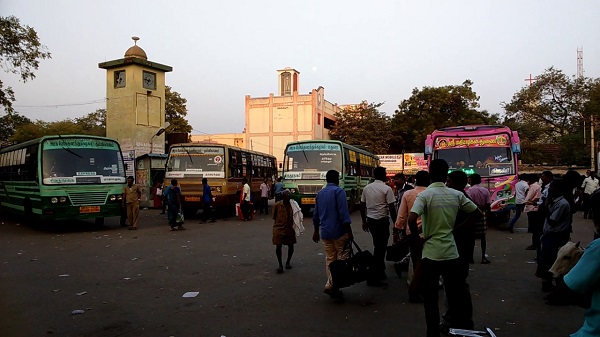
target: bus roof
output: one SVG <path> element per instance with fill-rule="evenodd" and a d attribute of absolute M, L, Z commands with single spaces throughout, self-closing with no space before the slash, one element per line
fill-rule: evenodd
<path fill-rule="evenodd" d="M 230 145 L 218 143 L 208 142 L 193 142 L 191 143 L 180 143 L 170 146 L 170 148 L 177 147 L 182 147 L 187 146 L 185 147 L 212 146 L 220 146 L 235 150 L 242 151 L 250 153 L 264 156 L 275 157 L 275 156 L 267 153 L 263 153 L 258 151 L 249 150 Z"/>
<path fill-rule="evenodd" d="M 34 144 L 38 144 L 46 140 L 51 139 L 74 138 L 83 138 L 103 140 L 108 141 L 112 141 L 116 142 L 116 140 L 110 138 L 98 136 L 88 135 L 47 135 L 41 137 L 23 142 L 9 146 L 1 148 L 0 152 L 6 152 L 22 148 L 27 147 Z"/>
<path fill-rule="evenodd" d="M 338 140 L 325 140 L 319 139 L 317 140 L 304 140 L 292 142 L 289 142 L 286 147 L 292 145 L 308 143 L 335 143 L 340 144 L 343 148 L 347 148 L 360 153 L 374 155 L 374 153 L 370 151 L 366 148 L 362 146 L 356 146 L 350 145 Z"/>
<path fill-rule="evenodd" d="M 506 126 L 500 125 L 468 125 L 464 126 L 460 126 L 441 128 L 433 131 L 431 136 L 436 136 L 442 134 L 448 136 L 462 136 L 472 134 L 475 132 L 480 135 L 485 134 L 495 134 L 501 132 L 505 132 L 510 133 L 511 129 Z"/>

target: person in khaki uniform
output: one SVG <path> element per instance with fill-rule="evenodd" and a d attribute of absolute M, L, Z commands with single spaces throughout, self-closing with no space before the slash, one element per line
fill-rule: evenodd
<path fill-rule="evenodd" d="M 134 180 L 133 176 L 128 176 L 127 179 L 127 185 L 123 189 L 123 197 L 122 199 L 123 207 L 126 208 L 129 225 L 129 230 L 136 230 L 138 225 L 139 206 L 139 202 L 141 197 L 141 190 L 138 184 L 133 184 Z"/>

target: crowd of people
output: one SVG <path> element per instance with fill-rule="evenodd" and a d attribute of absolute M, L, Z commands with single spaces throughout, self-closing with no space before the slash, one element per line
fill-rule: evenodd
<path fill-rule="evenodd" d="M 481 264 L 491 263 L 487 253 L 486 231 L 490 205 L 490 191 L 481 185 L 483 179 L 477 174 L 468 175 L 460 170 L 449 172 L 448 165 L 443 159 L 431 160 L 429 171 L 420 171 L 412 178 L 400 173 L 388 180 L 384 166 L 373 169 L 374 181 L 364 187 L 360 200 L 361 228 L 372 236 L 373 262 L 366 284 L 372 287 L 387 286 L 386 253 L 391 235 L 392 243 L 409 242 L 409 263 L 408 292 L 409 302 L 424 304 L 427 336 L 438 336 L 451 328 L 471 330 L 474 326 L 471 296 L 468 282 L 469 264 L 474 263 L 475 243 L 480 240 Z M 595 239 L 600 238 L 600 183 L 594 172 L 588 171 L 585 177 L 572 170 L 559 177 L 547 170 L 539 174 L 519 174 L 515 189 L 514 215 L 509 221 L 507 230 L 513 234 L 517 222 L 524 212 L 527 217 L 527 230 L 531 235 L 531 244 L 524 249 L 535 251 L 537 265 L 535 276 L 541 279 L 541 291 L 551 292 L 564 288 L 577 293 L 588 294 L 591 298 L 583 326 L 574 336 L 600 336 L 600 241 Z M 346 193 L 339 185 L 339 171 L 331 170 L 326 173 L 326 184 L 316 196 L 312 219 L 314 230 L 312 238 L 314 242 L 323 241 L 326 278 L 324 292 L 336 301 L 345 299 L 341 289 L 335 287 L 329 267 L 333 261 L 347 259 L 354 239 Z M 277 273 L 283 273 L 285 269 L 291 269 L 296 237 L 303 231 L 301 207 L 290 197 L 290 191 L 284 190 L 280 177 L 273 186 L 266 178 L 260 187 L 261 195 L 258 210 L 269 215 L 268 200 L 274 197 L 276 202 L 272 209 L 273 227 L 272 239 L 278 264 Z M 564 278 L 556 278 L 549 271 L 556 259 L 560 248 L 570 241 L 573 219 L 579 210 L 585 219 L 591 219 L 595 225 L 594 239 L 577 264 Z M 171 230 L 186 229 L 176 220 L 181 208 L 181 191 L 175 178 L 167 188 L 157 184 L 154 194 L 162 193 Z M 128 177 L 123 192 L 122 206 L 131 230 L 137 229 L 140 193 L 139 186 L 133 183 L 133 177 Z M 244 178 L 240 199 L 244 220 L 251 220 L 251 203 L 249 182 Z M 202 221 L 214 220 L 210 215 L 212 196 L 206 177 L 202 182 L 204 187 L 203 200 L 204 208 Z M 440 284 L 444 288 L 446 303 L 445 312 L 440 316 L 438 301 Z M 283 261 L 283 246 L 287 246 L 287 258 Z"/>
<path fill-rule="evenodd" d="M 476 240 L 480 240 L 481 264 L 491 263 L 486 253 L 486 231 L 490 205 L 489 191 L 481 185 L 482 179 L 478 174 L 467 175 L 462 171 L 448 172 L 448 164 L 443 160 L 431 160 L 429 171 L 420 171 L 414 176 L 414 186 L 402 173 L 394 176 L 392 184 L 387 184 L 385 168 L 374 169 L 374 181 L 364 188 L 361 200 L 362 229 L 371 234 L 373 246 L 373 261 L 372 274 L 367 280 L 367 286 L 386 286 L 385 257 L 389 236 L 395 242 L 407 238 L 410 243 L 410 261 L 413 274 L 409 276 L 409 301 L 424 303 L 427 336 L 439 336 L 450 329 L 473 329 L 473 309 L 468 282 L 469 264 L 474 263 L 474 249 Z M 514 215 L 510 220 L 508 229 L 512 234 L 516 222 L 523 213 L 527 214 L 527 228 L 532 237 L 531 245 L 525 248 L 536 251 L 537 266 L 535 276 L 541 279 L 541 291 L 552 292 L 562 283 L 574 291 L 593 293 L 591 307 L 587 309 L 583 328 L 572 336 L 600 336 L 600 243 L 593 241 L 579 263 L 562 280 L 553 278 L 549 270 L 557 258 L 558 250 L 570 240 L 573 217 L 580 210 L 585 218 L 594 219 L 595 229 L 594 240 L 599 236 L 600 212 L 600 191 L 597 177 L 589 170 L 584 178 L 574 171 L 569 171 L 560 178 L 545 170 L 541 175 L 527 174 L 519 175 L 516 191 Z M 326 282 L 323 291 L 335 300 L 342 300 L 345 296 L 332 280 L 328 266 L 334 261 L 347 259 L 353 235 L 345 193 L 338 185 L 339 175 L 337 171 L 328 171 L 327 184 L 317 196 L 313 214 L 314 242 L 322 241 L 325 250 Z M 438 301 L 440 283 L 444 289 L 446 300 L 445 312 L 440 317 Z M 395 220 L 390 234 L 390 220 Z"/>

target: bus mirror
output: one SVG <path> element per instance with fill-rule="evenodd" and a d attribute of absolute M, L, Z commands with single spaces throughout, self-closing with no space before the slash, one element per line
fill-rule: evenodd
<path fill-rule="evenodd" d="M 520 139 L 517 131 L 513 131 L 512 133 L 512 137 L 511 141 L 512 151 L 515 153 L 519 153 L 521 152 Z"/>
<path fill-rule="evenodd" d="M 425 156 L 431 155 L 433 152 L 433 140 L 431 136 L 432 135 L 427 135 L 425 143 L 425 150 L 424 152 Z"/>

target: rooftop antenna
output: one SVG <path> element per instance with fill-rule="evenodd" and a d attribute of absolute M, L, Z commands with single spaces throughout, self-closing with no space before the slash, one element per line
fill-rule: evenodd
<path fill-rule="evenodd" d="M 133 40 L 135 45 L 137 45 L 137 41 L 141 39 L 140 38 L 136 36 L 133 36 L 132 39 Z"/>

